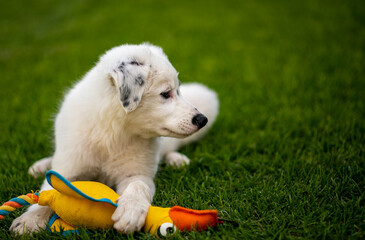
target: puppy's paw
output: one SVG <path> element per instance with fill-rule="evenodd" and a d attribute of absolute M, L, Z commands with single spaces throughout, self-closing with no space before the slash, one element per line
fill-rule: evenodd
<path fill-rule="evenodd" d="M 112 214 L 112 219 L 114 222 L 114 228 L 119 231 L 123 233 L 127 234 L 131 233 L 135 231 L 139 231 L 144 225 L 146 216 L 150 205 L 148 201 L 143 201 L 136 199 L 128 198 L 124 198 L 120 197 L 118 200 L 118 206 L 113 215 Z"/>
<path fill-rule="evenodd" d="M 173 166 L 179 168 L 183 166 L 185 166 L 189 165 L 190 161 L 190 159 L 186 156 L 183 154 L 176 152 L 170 152 L 165 155 L 165 161 L 168 166 Z"/>
<path fill-rule="evenodd" d="M 25 212 L 24 214 L 14 220 L 11 225 L 10 230 L 16 234 L 17 235 L 30 234 L 30 236 L 33 232 L 37 232 L 46 229 L 48 218 L 41 214 L 37 214 L 33 212 Z"/>
<path fill-rule="evenodd" d="M 52 157 L 48 157 L 50 158 L 44 158 L 36 162 L 29 168 L 28 173 L 34 177 L 36 177 L 43 176 L 45 172 L 49 170 L 51 165 Z"/>

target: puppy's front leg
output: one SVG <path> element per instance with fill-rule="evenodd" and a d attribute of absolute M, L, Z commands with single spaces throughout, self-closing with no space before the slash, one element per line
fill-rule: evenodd
<path fill-rule="evenodd" d="M 114 227 L 115 229 L 124 233 L 131 233 L 135 231 L 139 231 L 143 227 L 147 213 L 149 209 L 154 194 L 155 188 L 152 178 L 144 176 L 135 176 L 124 180 L 117 187 L 117 192 L 120 196 L 117 202 L 118 206 L 116 210 L 112 216 L 112 220 L 114 221 Z"/>

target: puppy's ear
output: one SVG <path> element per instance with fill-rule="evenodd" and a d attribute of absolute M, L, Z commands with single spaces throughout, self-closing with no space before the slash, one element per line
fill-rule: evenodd
<path fill-rule="evenodd" d="M 145 87 L 145 83 L 147 74 L 142 63 L 135 61 L 137 60 L 133 60 L 128 62 L 123 62 L 115 69 L 113 71 L 110 75 L 111 79 L 115 86 L 118 92 L 118 97 L 124 109 L 127 113 L 132 111 L 136 109 L 138 105 L 141 100 Z"/>

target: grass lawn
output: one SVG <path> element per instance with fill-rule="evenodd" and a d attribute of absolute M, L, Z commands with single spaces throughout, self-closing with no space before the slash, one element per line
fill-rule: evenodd
<path fill-rule="evenodd" d="M 146 41 L 162 46 L 177 70 L 182 82 L 201 82 L 218 91 L 220 102 L 220 114 L 211 132 L 202 141 L 181 150 L 192 159 L 190 167 L 177 170 L 161 165 L 155 180 L 156 192 L 153 204 L 165 207 L 177 205 L 197 209 L 218 209 L 221 217 L 239 222 L 239 226 L 224 224 L 208 231 L 176 234 L 177 239 L 365 239 L 365 3 L 361 0 L 337 1 L 253 1 L 147 1 L 75 1 L 37 0 L 28 2 L 7 1 L 0 5 L 0 201 L 4 202 L 13 197 L 38 189 L 43 179 L 34 179 L 27 174 L 28 167 L 35 161 L 52 153 L 53 118 L 65 92 L 78 79 L 89 70 L 105 50 L 124 43 L 140 43 Z M 140 232 L 128 236 L 109 230 L 82 234 L 81 238 L 106 238 L 110 239 L 139 238 L 155 238 Z M 13 239 L 9 229 L 12 220 L 23 212 L 18 210 L 0 222 L 0 239 Z M 33 236 L 37 239 L 51 239 L 49 233 L 45 231 Z"/>

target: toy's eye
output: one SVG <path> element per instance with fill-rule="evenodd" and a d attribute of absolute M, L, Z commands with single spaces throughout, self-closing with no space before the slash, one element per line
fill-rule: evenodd
<path fill-rule="evenodd" d="M 158 234 L 159 236 L 163 236 L 164 237 L 173 235 L 176 231 L 176 227 L 171 223 L 164 223 L 162 224 L 161 224 L 158 230 Z"/>
<path fill-rule="evenodd" d="M 164 92 L 160 93 L 160 94 L 163 98 L 167 99 L 171 97 L 170 95 L 170 91 L 168 91 Z"/>

